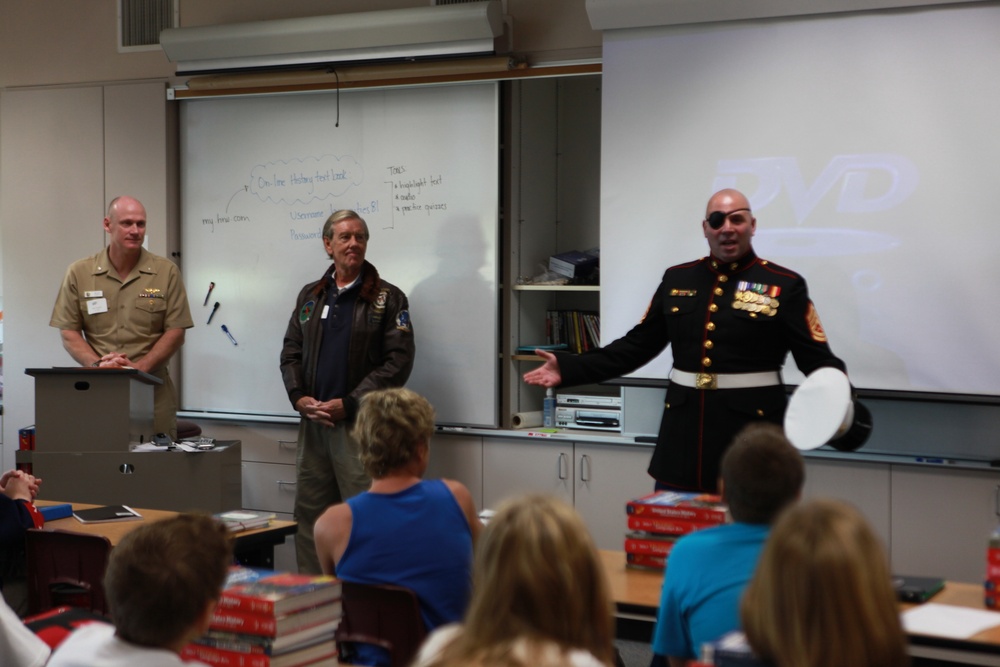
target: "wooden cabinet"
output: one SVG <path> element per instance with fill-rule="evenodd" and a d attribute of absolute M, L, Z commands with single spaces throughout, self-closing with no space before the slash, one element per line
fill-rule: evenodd
<path fill-rule="evenodd" d="M 574 504 L 587 523 L 598 548 L 622 550 L 624 542 L 624 535 L 627 531 L 626 504 L 630 499 L 654 492 L 654 480 L 646 473 L 653 449 L 650 445 L 613 445 L 582 443 L 575 444 Z"/>
<path fill-rule="evenodd" d="M 579 442 L 553 438 L 511 439 L 486 437 L 483 448 L 483 507 L 495 509 L 503 500 L 523 493 L 538 492 L 556 496 L 575 506 L 586 522 L 599 548 L 621 550 L 626 529 L 625 504 L 629 499 L 653 491 L 653 482 L 646 472 L 652 450 L 649 446 Z"/>
<path fill-rule="evenodd" d="M 483 458 L 483 502 L 485 508 L 495 509 L 505 499 L 525 493 L 534 492 L 546 493 L 561 498 L 572 505 L 573 501 L 574 446 L 572 441 L 542 438 L 521 440 L 486 437 L 484 441 Z"/>
<path fill-rule="evenodd" d="M 888 550 L 893 573 L 942 577 L 955 581 L 980 582 L 985 576 L 986 545 L 991 534 L 998 524 L 998 506 L 1000 491 L 1000 471 L 886 461 L 838 461 L 808 457 L 805 497 L 833 497 L 852 503 L 864 513 L 882 539 Z"/>
<path fill-rule="evenodd" d="M 454 479 L 462 483 L 469 489 L 477 510 L 483 509 L 483 438 L 479 436 L 446 434 L 442 433 L 434 436 L 431 441 L 429 462 L 425 477 Z"/>

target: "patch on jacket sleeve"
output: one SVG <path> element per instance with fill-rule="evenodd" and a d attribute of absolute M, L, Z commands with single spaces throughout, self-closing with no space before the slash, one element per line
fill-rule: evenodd
<path fill-rule="evenodd" d="M 408 310 L 401 310 L 396 317 L 396 328 L 401 331 L 408 333 L 412 333 L 412 330 L 410 318 Z"/>
<path fill-rule="evenodd" d="M 821 343 L 827 343 L 827 337 L 821 323 L 817 312 L 812 302 L 810 301 L 806 316 L 806 318 L 810 334 L 814 341 Z"/>
<path fill-rule="evenodd" d="M 310 318 L 314 310 L 315 306 L 315 300 L 308 300 L 300 309 L 298 318 L 301 323 L 306 323 Z"/>

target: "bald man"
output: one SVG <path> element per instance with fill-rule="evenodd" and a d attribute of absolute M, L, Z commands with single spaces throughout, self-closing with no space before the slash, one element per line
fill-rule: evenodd
<path fill-rule="evenodd" d="M 804 281 L 797 273 L 757 257 L 751 243 L 757 223 L 747 198 L 737 190 L 725 189 L 710 197 L 701 226 L 711 253 L 706 257 L 667 269 L 643 319 L 622 338 L 581 355 L 535 351 L 546 363 L 524 374 L 525 382 L 547 387 L 566 386 L 598 382 L 624 375 L 648 363 L 670 344 L 674 362 L 656 446 L 648 471 L 660 488 L 715 492 L 722 455 L 738 431 L 749 422 L 764 421 L 782 424 L 787 401 L 780 371 L 788 351 L 805 375 L 825 365 L 845 371 L 845 364 L 833 354 Z"/>
<path fill-rule="evenodd" d="M 107 368 L 134 368 L 164 380 L 154 388 L 154 432 L 167 434 L 176 439 L 177 397 L 167 370 L 167 362 L 185 341 L 185 329 L 193 326 L 187 297 L 178 267 L 167 259 L 150 253 L 142 246 L 146 228 L 146 212 L 139 200 L 124 196 L 113 199 L 102 224 L 110 239 L 109 245 L 97 254 L 73 263 L 67 271 L 55 304 L 49 325 L 60 329 L 63 346 L 80 366 Z"/>

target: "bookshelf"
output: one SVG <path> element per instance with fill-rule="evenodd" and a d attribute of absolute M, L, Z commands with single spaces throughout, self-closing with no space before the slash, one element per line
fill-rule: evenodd
<path fill-rule="evenodd" d="M 532 284 L 532 280 L 544 273 L 551 255 L 572 250 L 584 251 L 600 246 L 600 141 L 601 85 L 599 75 L 510 82 L 505 89 L 504 169 L 509 175 L 509 189 L 503 193 L 503 261 L 500 425 L 510 429 L 513 413 L 541 410 L 545 389 L 526 385 L 520 377 L 541 360 L 533 354 L 516 353 L 519 346 L 546 343 L 546 311 L 559 310 L 600 311 L 600 285 Z"/>
<path fill-rule="evenodd" d="M 512 300 L 511 317 L 512 330 L 508 338 L 506 356 L 510 361 L 506 366 L 510 371 L 511 412 L 540 410 L 544 392 L 543 388 L 526 385 L 520 377 L 542 360 L 534 354 L 515 353 L 519 346 L 546 343 L 547 316 L 550 311 L 586 311 L 599 312 L 600 302 L 600 286 L 548 286 L 516 285 L 511 291 Z"/>
<path fill-rule="evenodd" d="M 586 293 L 596 295 L 589 300 L 584 310 L 597 312 L 599 308 L 599 301 L 600 285 L 527 285 L 522 284 L 513 286 L 514 292 L 535 292 L 548 294 L 550 303 L 560 304 L 557 294 Z M 541 361 L 539 356 L 532 354 L 524 354 L 512 353 L 511 358 L 515 361 Z M 543 331 L 542 338 L 531 341 L 539 343 L 546 342 Z M 521 341 L 518 345 L 529 344 L 529 341 Z M 548 308 L 545 310 L 553 310 L 556 308 Z"/>

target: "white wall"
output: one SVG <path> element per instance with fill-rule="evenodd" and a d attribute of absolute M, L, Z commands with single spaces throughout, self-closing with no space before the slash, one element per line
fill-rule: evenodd
<path fill-rule="evenodd" d="M 148 249 L 166 255 L 168 186 L 174 179 L 168 175 L 166 99 L 162 82 L 142 84 L 13 90 L 0 90 L 0 223 L 3 235 L 2 260 L 5 318 L 4 375 L 3 469 L 13 467 L 18 428 L 34 423 L 34 381 L 23 373 L 26 368 L 74 365 L 68 354 L 62 349 L 58 331 L 47 325 L 64 270 L 74 260 L 97 252 L 105 245 L 102 223 L 106 202 L 115 195 L 129 193 L 145 203 L 149 222 Z"/>

